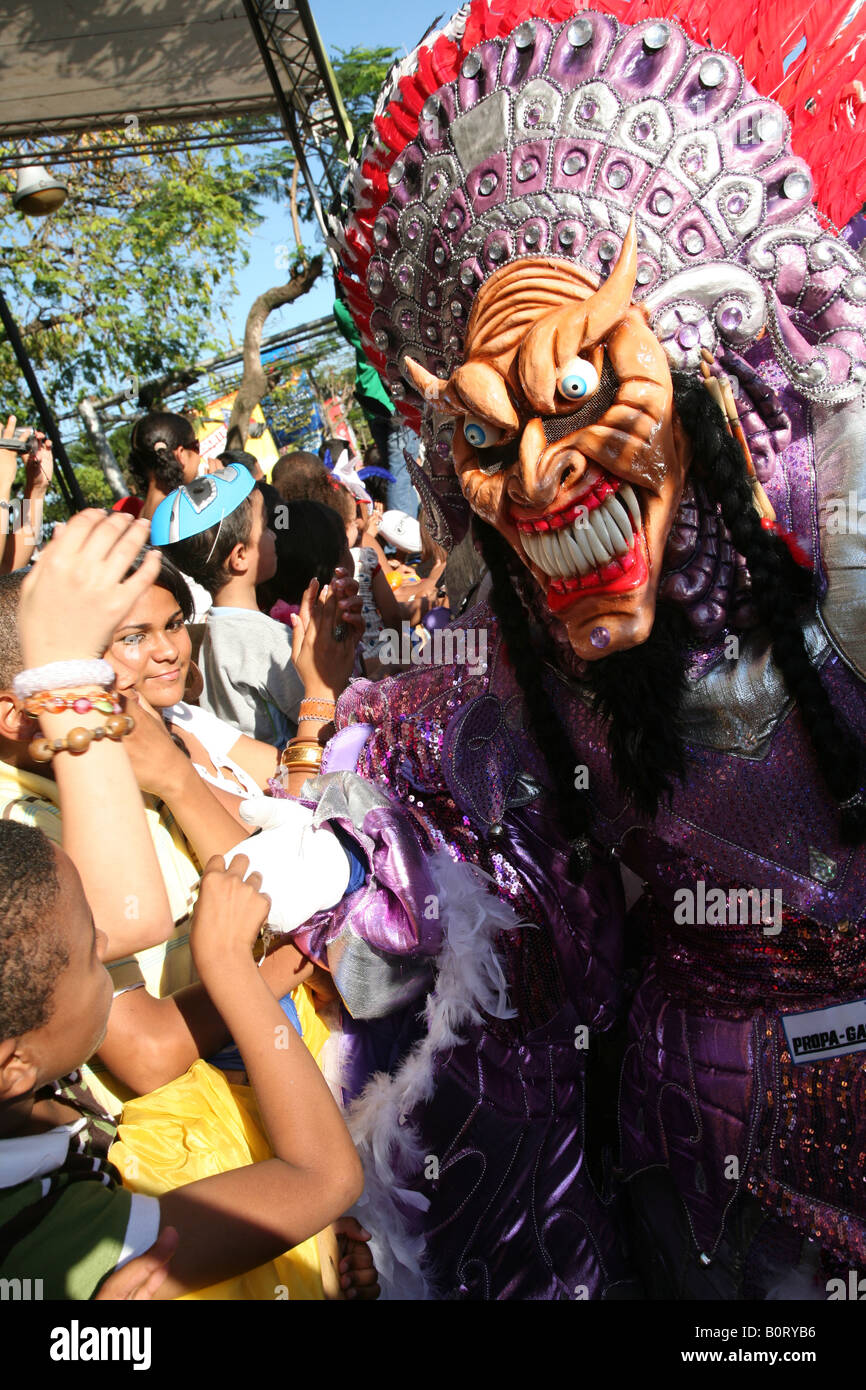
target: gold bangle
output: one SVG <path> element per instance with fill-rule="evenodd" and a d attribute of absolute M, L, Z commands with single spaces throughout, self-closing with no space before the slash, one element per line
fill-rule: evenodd
<path fill-rule="evenodd" d="M 290 767 L 294 766 L 313 767 L 321 767 L 323 749 L 319 745 L 303 747 L 294 747 L 290 746 L 285 749 L 282 756 L 282 762 L 284 766 Z"/>

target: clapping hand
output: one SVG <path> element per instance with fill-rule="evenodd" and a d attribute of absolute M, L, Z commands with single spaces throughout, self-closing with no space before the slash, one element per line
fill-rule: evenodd
<path fill-rule="evenodd" d="M 298 614 L 292 616 L 293 639 L 292 646 L 292 660 L 304 686 L 307 696 L 336 700 L 346 687 L 354 665 L 355 649 L 363 630 L 359 599 L 356 595 L 346 596 L 347 586 L 357 589 L 354 583 L 337 570 L 333 585 L 320 592 L 315 578 L 304 593 Z"/>

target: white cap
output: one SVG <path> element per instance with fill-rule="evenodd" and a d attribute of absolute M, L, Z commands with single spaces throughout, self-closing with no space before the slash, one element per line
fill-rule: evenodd
<path fill-rule="evenodd" d="M 389 544 L 409 554 L 421 552 L 422 543 L 420 526 L 417 520 L 400 510 L 388 510 L 382 515 L 378 530 L 379 535 Z"/>

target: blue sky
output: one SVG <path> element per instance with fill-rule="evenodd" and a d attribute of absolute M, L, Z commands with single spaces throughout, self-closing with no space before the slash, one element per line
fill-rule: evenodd
<path fill-rule="evenodd" d="M 313 14 L 328 53 L 337 48 L 347 50 L 357 46 L 413 49 L 432 21 L 442 14 L 449 15 L 459 6 L 459 0 L 436 7 L 435 0 L 402 0 L 396 5 L 358 3 L 354 0 L 312 0 Z M 256 295 L 284 280 L 285 275 L 276 268 L 278 246 L 294 246 L 288 208 L 271 205 L 266 220 L 250 240 L 250 263 L 238 277 L 239 294 L 226 308 L 236 341 L 240 343 L 248 310 Z M 300 300 L 270 315 L 264 332 L 269 334 L 322 317 L 331 312 L 333 299 L 330 278 L 323 280 Z M 314 243 L 311 231 L 309 244 Z"/>

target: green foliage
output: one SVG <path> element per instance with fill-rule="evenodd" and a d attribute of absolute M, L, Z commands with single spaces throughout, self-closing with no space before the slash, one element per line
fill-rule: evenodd
<path fill-rule="evenodd" d="M 0 284 L 15 315 L 47 395 L 58 413 L 73 406 L 83 394 L 108 395 L 122 380 L 160 375 L 222 346 L 211 322 L 238 269 L 247 262 L 249 236 L 262 219 L 258 206 L 261 199 L 287 196 L 293 158 L 282 143 L 246 147 L 231 140 L 242 140 L 250 123 L 239 120 L 198 125 L 197 133 L 226 139 L 222 148 L 143 150 L 141 154 L 95 155 L 90 159 L 52 166 L 70 186 L 65 205 L 45 220 L 8 215 L 0 258 Z M 27 394 L 8 343 L 0 343 L 0 409 L 28 414 Z M 8 171 L 0 176 L 0 198 L 7 207 L 14 182 Z M 141 139 L 178 138 L 177 130 L 149 128 Z M 100 135 L 103 144 L 126 140 L 122 131 Z"/>
<path fill-rule="evenodd" d="M 358 149 L 362 146 L 369 128 L 377 98 L 392 65 L 401 56 L 401 52 L 384 47 L 368 48 L 358 46 L 348 50 L 335 49 L 330 58 L 346 111 L 352 123 L 358 142 Z"/>
<path fill-rule="evenodd" d="M 49 218 L 25 218 L 10 210 L 15 171 L 0 172 L 0 203 L 7 211 L 0 251 L 0 282 L 48 400 L 58 417 L 70 412 L 84 395 L 106 396 L 129 383 L 164 377 L 226 347 L 225 304 L 235 287 L 235 273 L 247 263 L 252 233 L 262 221 L 265 201 L 288 205 L 294 157 L 285 142 L 243 144 L 253 131 L 280 130 L 278 119 L 257 115 L 180 127 L 142 127 L 140 152 L 135 149 L 136 132 L 118 130 L 74 139 L 45 137 L 32 149 L 34 164 L 46 149 L 74 152 L 76 158 L 50 165 L 69 187 L 68 201 Z M 362 138 L 368 126 L 378 92 L 397 53 L 385 48 L 336 50 L 332 64 L 350 119 Z M 32 406 L 9 343 L 0 339 L 0 416 L 14 412 L 21 423 L 33 421 Z M 87 501 L 110 506 L 112 498 L 87 439 L 69 450 Z M 59 494 L 53 493 L 46 507 L 46 520 L 64 513 Z M 126 441 L 116 432 L 111 441 L 122 467 L 127 455 Z M 215 142 L 211 147 L 179 148 L 190 139 Z M 0 171 L 6 156 L 21 151 L 0 142 Z M 311 215 L 300 188 L 300 216 Z M 197 382 L 186 403 L 206 389 Z M 300 257 L 295 251 L 286 276 Z"/>

